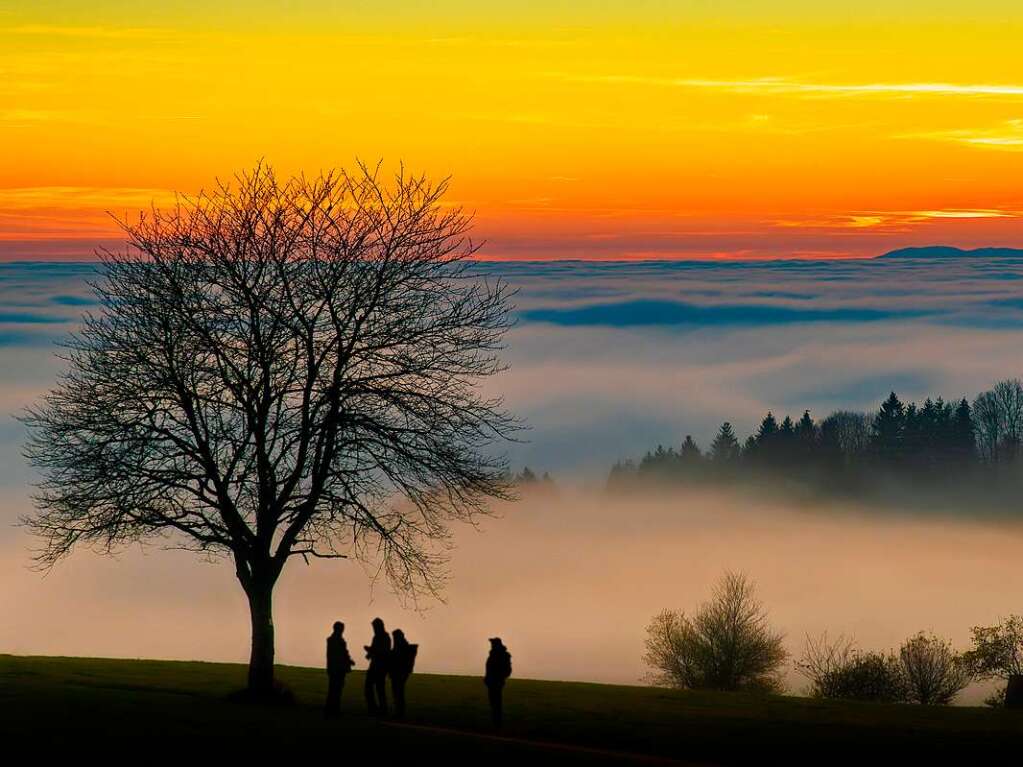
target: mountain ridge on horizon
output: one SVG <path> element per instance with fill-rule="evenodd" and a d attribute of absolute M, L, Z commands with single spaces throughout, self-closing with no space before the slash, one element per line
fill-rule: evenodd
<path fill-rule="evenodd" d="M 900 248 L 875 256 L 874 259 L 924 258 L 935 259 L 966 258 L 1023 258 L 1023 248 L 993 247 L 984 247 L 968 249 L 944 245 L 934 245 L 930 246 L 917 246 Z"/>

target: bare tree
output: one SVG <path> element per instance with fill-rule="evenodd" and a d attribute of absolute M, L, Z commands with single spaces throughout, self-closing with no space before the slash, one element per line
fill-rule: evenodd
<path fill-rule="evenodd" d="M 703 605 L 690 617 L 681 612 L 666 610 L 656 615 L 647 629 L 645 661 L 654 671 L 653 680 L 675 687 L 690 689 L 742 690 L 776 692 L 782 687 L 778 671 L 788 656 L 783 646 L 783 636 L 770 628 L 766 611 L 756 597 L 754 583 L 743 574 L 726 573 L 715 588 L 712 599 Z"/>
<path fill-rule="evenodd" d="M 988 461 L 995 464 L 1011 462 L 1018 456 L 1023 438 L 1023 383 L 1018 379 L 1009 379 L 998 383 L 991 389 L 978 395 L 974 401 L 972 411 L 976 429 L 978 447 L 982 456 Z"/>
<path fill-rule="evenodd" d="M 375 168 L 362 167 L 281 181 L 264 165 L 208 192 L 122 225 L 130 242 L 125 253 L 102 252 L 102 276 L 94 286 L 102 307 L 67 344 L 68 369 L 52 392 L 25 417 L 32 433 L 25 453 L 42 474 L 35 513 L 24 520 L 43 540 L 38 561 L 49 567 L 81 544 L 107 553 L 146 538 L 232 560 L 251 609 L 252 641 L 248 683 L 253 694 L 269 694 L 274 687 L 273 587 L 291 558 L 352 558 L 375 563 L 403 593 L 435 592 L 442 580 L 447 523 L 485 513 L 488 498 L 506 496 L 505 465 L 490 449 L 519 426 L 497 401 L 479 392 L 481 380 L 502 370 L 497 354 L 509 320 L 508 288 L 472 276 L 469 216 L 440 202 L 447 185 L 401 172 L 385 183 Z"/>
<path fill-rule="evenodd" d="M 843 464 L 851 464 L 867 452 L 870 446 L 870 438 L 872 417 L 866 413 L 849 411 L 834 411 L 820 423 L 820 437 L 822 445 L 827 449 L 832 450 L 840 456 Z"/>
<path fill-rule="evenodd" d="M 899 659 L 909 701 L 925 705 L 948 704 L 972 681 L 974 675 L 971 665 L 963 655 L 955 651 L 949 643 L 935 636 L 920 633 L 905 642 L 899 650 Z"/>

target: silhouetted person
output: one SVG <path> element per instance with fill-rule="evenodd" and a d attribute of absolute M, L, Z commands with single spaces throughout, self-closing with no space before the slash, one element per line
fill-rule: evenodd
<path fill-rule="evenodd" d="M 491 647 L 489 655 L 486 661 L 484 683 L 487 687 L 492 716 L 495 727 L 501 727 L 503 719 L 503 690 L 506 680 L 511 676 L 511 657 L 507 649 L 503 644 L 500 638 L 495 637 L 490 639 Z"/>
<path fill-rule="evenodd" d="M 337 717 L 340 713 L 340 700 L 347 674 L 354 665 L 343 636 L 344 624 L 339 621 L 333 624 L 333 631 L 326 641 L 326 663 L 328 679 L 328 690 L 325 711 L 326 717 Z"/>
<path fill-rule="evenodd" d="M 364 647 L 369 664 L 365 679 L 365 692 L 369 713 L 374 714 L 387 715 L 387 702 L 385 685 L 391 651 L 391 639 L 384 626 L 384 622 L 379 617 L 372 620 L 373 638 L 370 645 Z"/>
<path fill-rule="evenodd" d="M 399 719 L 405 715 L 405 689 L 406 683 L 413 670 L 418 648 L 418 644 L 409 644 L 401 628 L 392 631 L 393 637 L 393 643 L 389 665 L 389 671 L 395 707 L 395 714 Z"/>

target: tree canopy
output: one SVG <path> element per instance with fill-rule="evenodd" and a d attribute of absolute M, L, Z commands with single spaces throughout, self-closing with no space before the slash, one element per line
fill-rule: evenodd
<path fill-rule="evenodd" d="M 232 560 L 253 612 L 253 666 L 262 665 L 250 686 L 271 684 L 273 640 L 270 593 L 290 558 L 355 558 L 376 564 L 406 594 L 437 589 L 448 523 L 485 512 L 487 499 L 506 495 L 507 467 L 491 446 L 512 434 L 519 424 L 478 384 L 503 369 L 498 353 L 510 319 L 508 286 L 480 279 L 472 272 L 471 216 L 441 203 L 446 186 L 400 170 L 391 180 L 367 166 L 281 180 L 264 164 L 212 190 L 122 225 L 130 243 L 124 252 L 104 252 L 96 291 L 102 310 L 87 317 L 66 346 L 67 369 L 54 390 L 25 417 L 31 432 L 26 454 L 42 475 L 35 513 L 25 520 L 44 542 L 39 561 L 52 564 L 81 544 L 109 551 L 148 538 Z"/>

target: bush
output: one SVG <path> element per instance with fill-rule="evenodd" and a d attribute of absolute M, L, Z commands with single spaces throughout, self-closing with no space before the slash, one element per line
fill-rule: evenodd
<path fill-rule="evenodd" d="M 932 635 L 926 635 L 922 632 L 904 642 L 899 652 L 899 660 L 906 687 L 908 701 L 926 705 L 950 703 L 975 677 L 968 659 L 953 650 L 949 643 Z"/>
<path fill-rule="evenodd" d="M 1023 675 L 1023 616 L 1012 615 L 1004 623 L 990 627 L 976 627 L 972 628 L 973 648 L 965 655 L 978 675 L 984 678 L 995 678 L 1007 680 L 1010 676 Z"/>
<path fill-rule="evenodd" d="M 712 599 L 700 607 L 691 618 L 682 612 L 666 610 L 655 616 L 647 629 L 645 661 L 654 671 L 653 680 L 676 688 L 734 691 L 778 692 L 782 689 L 780 670 L 788 656 L 783 646 L 783 635 L 769 628 L 766 612 L 756 597 L 753 583 L 743 574 L 726 573 L 715 588 Z"/>
<path fill-rule="evenodd" d="M 956 653 L 948 642 L 922 632 L 904 642 L 898 653 L 858 650 L 853 641 L 840 636 L 837 640 L 830 642 L 826 634 L 816 639 L 808 637 L 805 652 L 796 667 L 811 683 L 810 694 L 815 697 L 836 698 L 887 703 L 906 702 L 925 704 L 947 704 L 974 679 L 973 666 L 966 656 Z"/>
<path fill-rule="evenodd" d="M 796 664 L 796 669 L 811 681 L 810 695 L 814 697 L 845 699 L 878 702 L 901 702 L 907 699 L 906 683 L 901 672 L 899 661 L 893 654 L 859 651 L 852 640 L 840 636 L 831 642 L 825 634 L 816 639 L 809 637 L 802 658 Z"/>
<path fill-rule="evenodd" d="M 965 655 L 965 659 L 979 679 L 1000 679 L 1006 682 L 1013 676 L 1023 675 L 1023 616 L 1012 615 L 1004 623 L 989 627 L 976 627 L 972 628 L 973 646 Z M 985 701 L 987 705 L 998 707 L 1005 706 L 1007 689 L 1004 685 Z"/>

